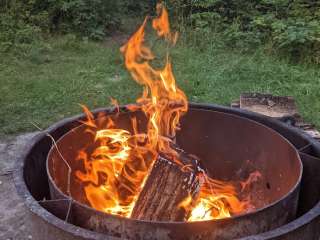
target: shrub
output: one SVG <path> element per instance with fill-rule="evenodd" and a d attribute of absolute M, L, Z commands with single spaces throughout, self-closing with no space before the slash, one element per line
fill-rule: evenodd
<path fill-rule="evenodd" d="M 75 32 L 79 33 L 83 36 L 90 37 L 88 38 L 99 40 L 103 39 L 103 38 L 109 30 L 113 29 L 120 24 L 119 5 L 120 5 L 118 1 L 90 0 L 70 0 L 68 1 L 62 1 L 60 12 L 55 14 L 58 14 L 59 16 L 54 16 L 57 22 L 56 28 L 61 27 L 63 31 L 68 32 Z"/>
<path fill-rule="evenodd" d="M 214 32 L 222 33 L 224 42 L 230 47 L 242 47 L 249 50 L 249 46 L 263 43 L 268 45 L 279 52 L 284 53 L 295 59 L 303 59 L 308 58 L 315 62 L 319 63 L 320 33 L 320 2 L 315 0 L 272 0 L 250 1 L 226 0 L 166 0 L 167 4 L 174 15 L 178 15 L 179 24 L 186 24 L 198 33 L 207 34 Z"/>
<path fill-rule="evenodd" d="M 0 19 L 0 51 L 5 52 L 15 47 L 19 48 L 20 50 L 24 48 L 24 46 L 29 45 L 37 41 L 41 38 L 40 33 L 40 28 L 26 23 L 20 20 L 14 19 L 14 17 L 10 15 L 6 14 L 1 14 Z"/>
<path fill-rule="evenodd" d="M 142 1 L 126 0 L 113 1 L 97 0 L 0 0 L 0 19 L 1 23 L 0 32 L 1 37 L 0 41 L 3 46 L 13 46 L 16 42 L 28 40 L 29 42 L 34 41 L 26 38 L 34 36 L 39 39 L 40 32 L 44 37 L 50 33 L 72 33 L 82 37 L 86 37 L 97 40 L 101 40 L 109 33 L 115 30 L 119 30 L 122 18 L 135 12 L 142 15 L 149 5 L 147 0 Z"/>

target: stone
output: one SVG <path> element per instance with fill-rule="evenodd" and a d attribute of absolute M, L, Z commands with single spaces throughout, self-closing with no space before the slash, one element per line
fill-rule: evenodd
<path fill-rule="evenodd" d="M 38 132 L 34 132 L 13 137 L 13 136 L 0 140 L 0 193 L 0 239 L 7 239 L 22 240 L 33 239 L 31 233 L 29 233 L 25 226 L 26 210 L 23 203 L 21 199 L 17 194 L 12 178 L 12 173 L 14 170 L 14 165 L 18 158 L 23 152 L 23 150 L 30 139 L 34 137 Z"/>

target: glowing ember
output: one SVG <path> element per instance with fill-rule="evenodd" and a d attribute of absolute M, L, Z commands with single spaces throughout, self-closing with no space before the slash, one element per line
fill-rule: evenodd
<path fill-rule="evenodd" d="M 147 128 L 145 133 L 140 132 L 136 118 L 131 118 L 132 131 L 117 128 L 113 120 L 108 118 L 98 124 L 93 120 L 93 116 L 85 106 L 84 110 L 88 119 L 83 123 L 87 125 L 87 131 L 95 136 L 94 149 L 90 148 L 79 151 L 77 160 L 83 162 L 84 171 L 77 171 L 76 175 L 79 180 L 84 182 L 86 196 L 91 206 L 96 209 L 104 212 L 129 217 L 150 170 L 159 153 L 163 153 L 183 168 L 186 168 L 179 159 L 179 154 L 170 146 L 174 141 L 176 132 L 179 128 L 180 117 L 188 111 L 188 103 L 184 92 L 177 87 L 170 60 L 168 55 L 163 69 L 156 69 L 151 66 L 151 62 L 154 58 L 152 51 L 144 42 L 145 30 L 148 23 L 147 17 L 141 26 L 121 49 L 124 56 L 126 67 L 135 81 L 144 87 L 143 95 L 137 100 L 137 105 L 130 108 L 130 111 L 142 111 L 147 119 Z M 204 173 L 198 176 L 202 183 L 199 195 L 187 221 L 195 221 L 225 218 L 248 210 L 250 206 L 249 201 L 240 201 L 237 196 L 236 187 L 231 184 L 211 179 Z M 159 3 L 157 9 L 158 17 L 152 21 L 152 25 L 158 36 L 165 39 L 168 44 L 175 45 L 178 34 L 171 32 L 166 9 Z M 191 201 L 190 197 L 181 202 L 180 207 L 186 207 Z M 118 109 L 117 102 L 113 100 Z"/>

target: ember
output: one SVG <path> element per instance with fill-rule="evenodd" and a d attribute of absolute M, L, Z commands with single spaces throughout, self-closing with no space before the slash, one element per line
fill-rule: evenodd
<path fill-rule="evenodd" d="M 87 108 L 83 107 L 88 119 L 83 123 L 87 125 L 87 132 L 94 135 L 94 142 L 87 148 L 79 151 L 77 161 L 81 161 L 85 169 L 76 171 L 76 177 L 85 184 L 85 192 L 87 200 L 93 208 L 108 213 L 135 218 L 139 215 L 139 219 L 146 219 L 146 214 L 137 213 L 140 202 L 139 197 L 143 192 L 144 187 L 151 185 L 157 186 L 159 182 L 151 183 L 157 179 L 156 175 L 152 175 L 160 154 L 167 160 L 176 166 L 176 173 L 172 172 L 173 176 L 177 176 L 181 173 L 181 178 L 174 178 L 174 183 L 166 182 L 163 190 L 159 187 L 158 191 L 170 192 L 170 185 L 180 188 L 184 185 L 183 193 L 178 197 L 169 196 L 167 200 L 173 199 L 170 205 L 172 209 L 165 209 L 168 211 L 177 212 L 178 215 L 167 219 L 160 216 L 152 217 L 152 220 L 166 220 L 195 221 L 225 218 L 248 211 L 254 208 L 246 196 L 240 198 L 241 189 L 237 188 L 238 184 L 220 181 L 210 178 L 204 169 L 199 166 L 193 166 L 187 161 L 183 161 L 181 153 L 174 147 L 176 132 L 179 128 L 180 119 L 188 110 L 188 103 L 186 95 L 176 84 L 169 55 L 168 53 L 165 64 L 164 69 L 155 69 L 151 64 L 155 57 L 150 49 L 145 43 L 145 30 L 149 20 L 148 16 L 137 31 L 121 49 L 125 60 L 125 65 L 134 80 L 144 87 L 143 95 L 137 99 L 137 104 L 132 106 L 130 111 L 142 111 L 147 118 L 147 128 L 145 132 L 139 130 L 139 124 L 135 118 L 131 118 L 132 132 L 118 128 L 112 119 L 108 118 L 98 124 L 93 121 L 93 116 Z M 179 34 L 171 32 L 167 11 L 162 4 L 157 4 L 157 11 L 158 17 L 152 20 L 152 26 L 159 38 L 164 38 L 167 44 L 175 45 Z M 193 187 L 189 189 L 183 183 L 182 176 L 187 177 L 186 172 L 195 177 Z M 151 197 L 141 196 L 148 199 L 148 206 L 153 204 L 155 200 Z M 158 171 L 164 171 L 164 167 Z M 91 145 L 96 146 L 93 150 Z"/>

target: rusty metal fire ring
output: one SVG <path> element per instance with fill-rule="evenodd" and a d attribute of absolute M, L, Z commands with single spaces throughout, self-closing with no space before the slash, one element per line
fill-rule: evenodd
<path fill-rule="evenodd" d="M 100 239 L 107 236 L 107 235 L 92 232 L 64 222 L 53 216 L 43 208 L 39 206 L 39 203 L 47 209 L 53 208 L 57 209 L 57 206 L 50 205 L 48 201 L 43 201 L 43 195 L 49 196 L 47 190 L 41 189 L 37 194 L 35 186 L 36 179 L 32 179 L 27 172 L 27 169 L 31 167 L 37 167 L 39 171 L 35 174 L 43 178 L 42 181 L 45 181 L 45 173 L 43 173 L 43 165 L 42 161 L 44 156 L 47 156 L 49 150 L 48 146 L 50 142 L 49 138 L 42 135 L 37 138 L 29 148 L 25 155 L 18 164 L 19 170 L 15 175 L 15 180 L 19 194 L 22 194 L 32 212 L 36 213 L 35 217 L 39 216 L 46 221 L 50 221 L 56 230 L 60 229 L 65 234 L 74 237 L 70 239 Z M 299 131 L 273 120 L 257 114 L 250 113 L 245 111 L 232 109 L 224 107 L 208 105 L 195 105 L 194 103 L 193 108 L 230 113 L 234 115 L 239 115 L 262 123 L 274 129 L 279 132 L 292 142 L 295 146 L 300 151 L 300 155 L 303 154 L 308 158 L 309 154 L 316 155 L 317 145 L 309 138 L 300 133 Z M 74 121 L 80 117 L 75 118 L 66 120 L 52 127 L 48 130 L 54 138 L 58 139 L 69 130 L 80 125 Z M 310 221 L 313 223 L 317 213 L 313 212 L 308 215 Z M 297 231 L 290 231 L 286 227 L 287 231 L 282 231 L 282 235 Z M 258 239 L 267 239 L 268 232 L 267 232 Z M 303 227 L 305 224 L 300 218 L 294 221 L 301 221 Z M 37 184 L 47 185 L 45 182 L 38 182 Z M 297 225 L 287 225 L 297 229 Z M 276 236 L 277 230 L 276 228 L 272 234 Z M 41 159 L 36 157 L 43 155 Z M 33 166 L 29 165 L 32 161 Z M 102 110 L 105 111 L 110 112 L 110 110 Z M 305 212 L 310 209 L 304 209 Z M 39 144 L 41 145 L 39 150 Z M 279 235 L 281 231 L 278 231 Z M 34 200 L 35 197 L 37 201 Z"/>
<path fill-rule="evenodd" d="M 278 227 L 294 219 L 297 204 L 299 184 L 302 173 L 302 169 L 299 156 L 291 144 L 274 131 L 250 120 L 223 113 L 204 110 L 191 109 L 182 121 L 182 129 L 177 138 L 179 145 L 188 152 L 195 154 L 200 157 L 207 169 L 220 173 L 214 177 L 230 179 L 240 171 L 247 172 L 251 169 L 259 170 L 264 177 L 255 193 L 258 203 L 261 199 L 265 201 L 257 211 L 221 220 L 217 220 L 193 222 L 158 222 L 142 221 L 111 215 L 97 211 L 83 204 L 86 200 L 82 185 L 73 174 L 70 184 L 73 205 L 72 203 L 69 221 L 74 224 L 88 229 L 114 236 L 120 236 L 128 239 L 137 236 L 147 239 L 154 239 L 157 232 L 157 238 L 185 239 L 186 237 L 195 238 L 231 239 L 258 233 Z M 52 199 L 67 199 L 68 169 L 61 156 L 67 161 L 72 170 L 76 169 L 76 155 L 88 142 L 92 142 L 91 135 L 85 133 L 86 125 L 81 125 L 67 133 L 59 139 L 48 155 L 47 167 L 51 194 Z M 117 120 L 122 123 L 121 128 L 125 127 L 125 121 L 130 119 L 133 114 L 139 120 L 144 115 L 137 113 L 125 112 L 117 116 Z"/>

